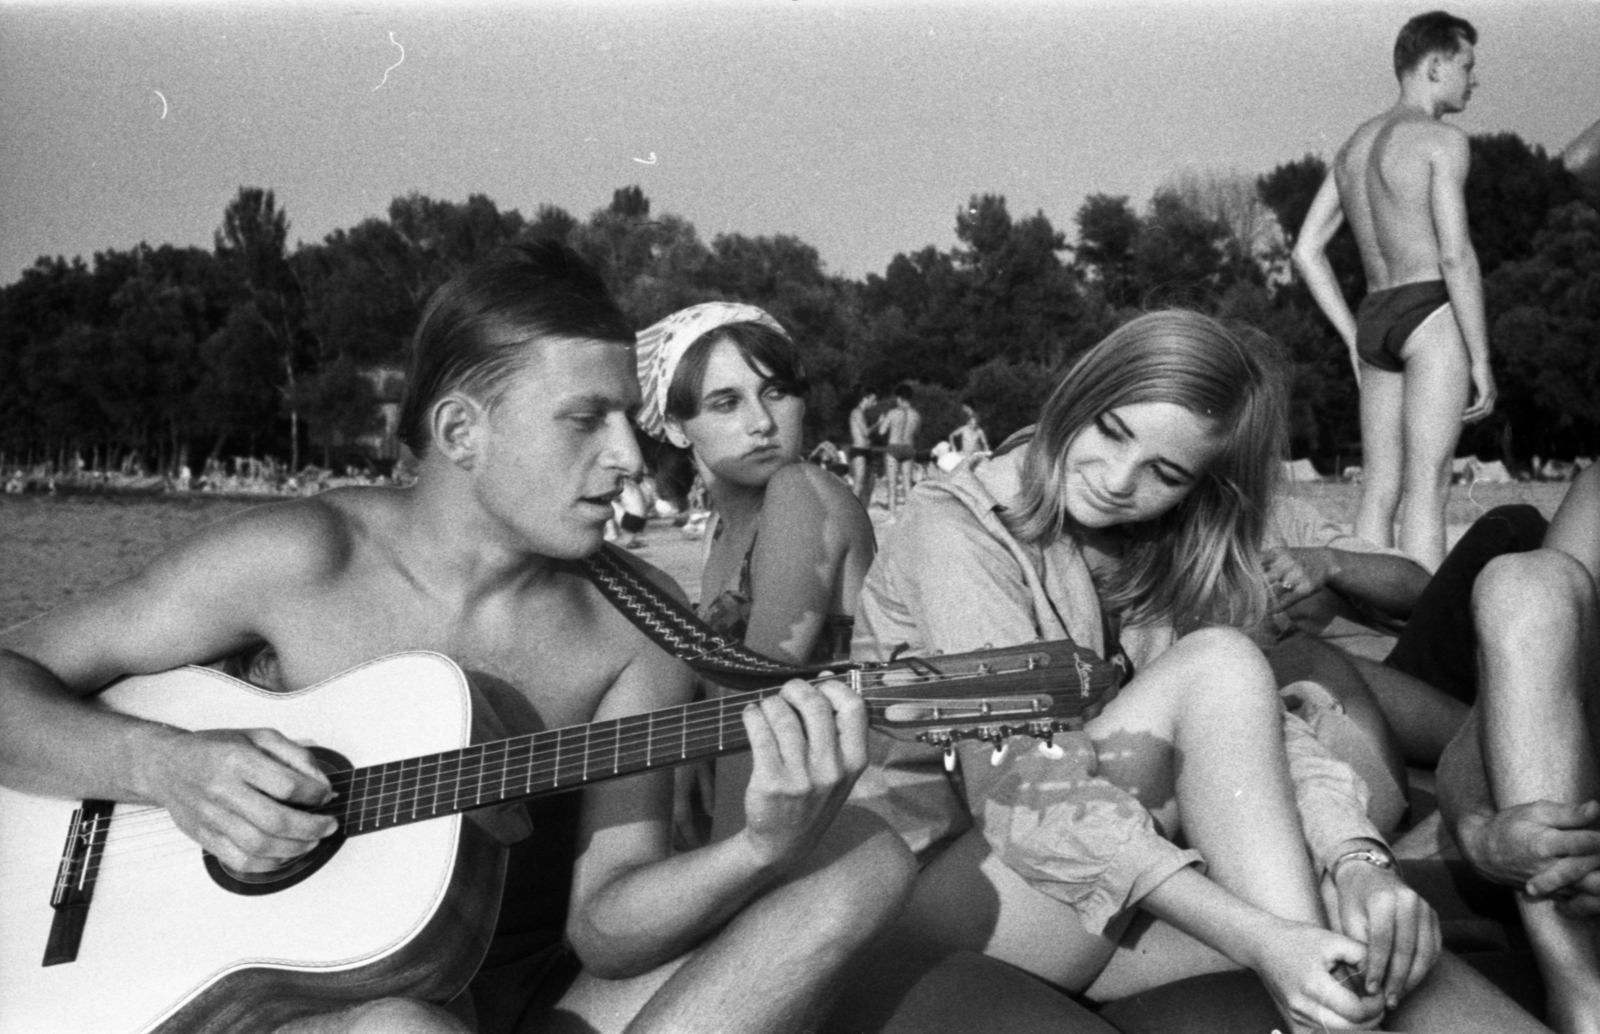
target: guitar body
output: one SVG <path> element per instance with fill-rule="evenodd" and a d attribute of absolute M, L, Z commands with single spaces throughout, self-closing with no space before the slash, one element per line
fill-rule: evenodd
<path fill-rule="evenodd" d="M 0 1031 L 34 1034 L 250 1034 L 355 1001 L 400 996 L 445 1002 L 467 984 L 485 954 L 498 912 L 507 852 L 464 812 L 749 748 L 741 711 L 774 688 L 474 745 L 471 695 L 461 670 L 437 653 L 409 653 L 377 660 L 295 693 L 271 693 L 202 667 L 126 679 L 99 695 L 102 707 L 188 729 L 271 728 L 315 749 L 342 795 L 321 810 L 339 819 L 339 833 L 322 842 L 296 873 L 243 881 L 221 870 L 158 808 L 45 799 L 0 788 Z M 963 738 L 1000 743 L 1017 735 L 1040 738 L 1075 729 L 1116 689 L 1116 672 L 1068 642 L 931 658 L 847 673 L 878 729 L 950 750 Z"/>
<path fill-rule="evenodd" d="M 42 966 L 54 914 L 50 900 L 77 802 L 45 799 L 0 788 L 0 865 L 4 910 L 0 914 L 0 1030 L 46 1034 L 269 1030 L 288 1019 L 359 1000 L 395 995 L 444 1001 L 467 983 L 485 952 L 498 908 L 506 852 L 475 824 L 456 814 L 348 838 L 310 875 L 279 890 L 246 894 L 225 889 L 207 868 L 202 852 L 159 809 L 116 806 L 75 961 Z M 296 693 L 271 693 L 200 667 L 119 681 L 98 698 L 115 710 L 188 729 L 273 727 L 296 741 L 332 749 L 356 766 L 459 749 L 470 742 L 472 705 L 464 677 L 452 662 L 435 654 L 403 654 L 373 662 Z"/>

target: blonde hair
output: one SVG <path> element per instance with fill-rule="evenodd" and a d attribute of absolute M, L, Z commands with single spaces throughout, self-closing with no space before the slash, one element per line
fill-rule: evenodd
<path fill-rule="evenodd" d="M 1079 530 L 1065 507 L 1066 453 L 1078 434 L 1111 408 L 1157 401 L 1176 404 L 1211 422 L 1223 445 L 1181 502 L 1155 519 L 1124 527 L 1128 542 L 1116 568 L 1096 579 L 1103 605 L 1132 625 L 1167 620 L 1182 633 L 1205 624 L 1253 625 L 1267 616 L 1269 601 L 1262 570 L 1261 542 L 1281 471 L 1286 442 L 1286 394 L 1282 355 L 1275 342 L 1256 331 L 1235 332 L 1209 317 L 1184 309 L 1144 314 L 1119 328 L 1074 363 L 1045 403 L 1022 463 L 1022 493 L 1018 505 L 1005 516 L 1012 531 L 1024 542 L 1045 545 Z"/>

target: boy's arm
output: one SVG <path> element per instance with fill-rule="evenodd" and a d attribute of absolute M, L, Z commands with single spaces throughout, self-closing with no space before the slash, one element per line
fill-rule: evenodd
<path fill-rule="evenodd" d="M 250 611 L 271 599 L 283 599 L 285 569 L 294 567 L 291 529 L 272 519 L 256 518 L 219 525 L 162 556 L 141 574 L 0 635 L 0 782 L 26 792 L 71 798 L 99 798 L 161 805 L 170 810 L 181 829 L 232 868 L 262 870 L 303 853 L 332 830 L 333 822 L 281 803 L 320 804 L 330 789 L 306 750 L 271 730 L 189 732 L 120 714 L 88 702 L 87 697 L 119 675 L 161 671 L 186 663 L 208 661 L 256 641 Z"/>
<path fill-rule="evenodd" d="M 1334 172 L 1330 169 L 1314 198 L 1299 232 L 1292 256 L 1293 265 L 1305 281 L 1314 299 L 1346 345 L 1353 367 L 1359 381 L 1359 361 L 1356 351 L 1356 321 L 1344 298 L 1336 276 L 1326 254 L 1326 247 L 1344 222 L 1344 213 Z"/>
<path fill-rule="evenodd" d="M 1483 418 L 1492 411 L 1496 397 L 1496 389 L 1490 368 L 1489 347 L 1480 268 L 1469 234 L 1464 192 L 1471 152 L 1466 134 L 1450 127 L 1440 126 L 1441 139 L 1431 159 L 1430 204 L 1440 259 L 1440 269 L 1457 323 L 1468 352 L 1475 395 L 1462 417 L 1467 423 Z"/>
<path fill-rule="evenodd" d="M 606 979 L 639 974 L 685 954 L 722 926 L 748 902 L 789 875 L 819 842 L 866 762 L 866 710 L 860 700 L 838 683 L 819 688 L 792 681 L 781 693 L 745 710 L 741 720 L 753 746 L 753 773 L 745 797 L 746 825 L 735 834 L 710 846 L 674 856 L 670 852 L 671 776 L 665 772 L 598 785 L 586 791 L 579 859 L 575 873 L 568 936 L 587 968 Z M 691 675 L 677 662 L 654 650 L 658 657 L 641 657 L 618 679 L 595 718 L 638 713 L 688 698 Z M 662 687 L 676 687 L 663 699 Z"/>

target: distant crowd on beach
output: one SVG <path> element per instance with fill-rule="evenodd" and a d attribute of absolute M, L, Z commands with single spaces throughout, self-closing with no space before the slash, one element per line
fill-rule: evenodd
<path fill-rule="evenodd" d="M 305 496 L 332 488 L 357 485 L 406 485 L 413 477 L 401 463 L 377 461 L 369 465 L 343 467 L 339 471 L 310 464 L 294 472 L 277 460 L 240 456 L 229 461 L 209 459 L 198 476 L 186 462 L 172 472 L 149 472 L 141 463 L 129 462 L 115 469 L 94 469 L 78 458 L 64 468 L 51 460 L 24 466 L 9 466 L 0 459 L 0 491 L 7 495 L 40 494 L 204 494 L 226 496 Z"/>

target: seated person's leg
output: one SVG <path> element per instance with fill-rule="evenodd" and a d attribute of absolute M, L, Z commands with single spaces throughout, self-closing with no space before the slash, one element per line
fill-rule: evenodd
<path fill-rule="evenodd" d="M 1576 477 L 1552 521 L 1548 535 L 1544 543 L 1546 547 L 1563 551 L 1583 564 L 1592 579 L 1600 583 L 1600 465 L 1591 465 Z"/>
<path fill-rule="evenodd" d="M 963 1034 L 982 1031 L 986 1034 L 1118 1034 L 1115 1029 L 1059 990 L 1018 968 L 972 951 L 947 952 L 913 939 L 894 937 L 868 949 L 846 980 L 844 993 L 821 1030 L 823 1034 Z"/>
<path fill-rule="evenodd" d="M 1241 635 L 1214 630 L 1186 637 L 1139 674 L 1089 727 L 1100 772 L 1085 785 L 1087 803 L 1046 781 L 1018 788 L 999 777 L 996 795 L 974 803 L 986 828 L 971 830 L 929 864 L 919 878 L 900 929 L 906 935 L 953 950 L 982 951 L 1071 989 L 1095 986 L 1094 997 L 1112 999 L 1192 975 L 1237 968 L 1236 962 L 1169 927 L 1160 952 L 1119 948 L 1140 882 L 1127 885 L 1132 872 L 1148 872 L 1155 879 L 1186 863 L 1160 835 L 1175 835 L 1180 804 L 1189 844 L 1204 853 L 1214 880 L 1259 908 L 1301 922 L 1317 922 L 1320 914 L 1285 762 L 1281 710 L 1267 665 Z M 1143 804 L 1162 829 L 1144 828 L 1101 845 L 1074 839 L 1079 803 L 1098 815 Z M 1023 841 L 1008 838 L 1007 809 L 1025 813 L 1042 809 L 1037 829 Z M 969 788 L 996 778 L 986 771 L 969 773 Z M 1057 821 L 1067 824 L 1059 836 L 1052 835 Z"/>
<path fill-rule="evenodd" d="M 1595 584 L 1583 567 L 1563 552 L 1543 550 L 1495 560 L 1480 577 L 1473 598 L 1480 640 L 1482 696 L 1479 704 L 1483 766 L 1493 806 L 1502 811 L 1541 800 L 1577 804 L 1600 796 L 1600 773 L 1595 748 L 1600 717 L 1596 669 L 1600 662 L 1600 631 Z M 1595 919 L 1566 915 L 1558 894 L 1535 897 L 1519 891 L 1518 904 L 1547 985 L 1550 1020 L 1562 1032 L 1600 1031 L 1600 950 Z"/>
<path fill-rule="evenodd" d="M 334 1012 L 298 1020 L 277 1028 L 276 1034 L 470 1034 L 472 1028 L 445 1010 L 426 1003 L 405 999 L 384 999 L 359 1004 Z"/>
<path fill-rule="evenodd" d="M 548 1030 L 584 1030 L 578 1021 L 603 1034 L 625 1028 L 631 1033 L 703 1031 L 796 1031 L 813 1028 L 837 992 L 847 964 L 886 926 L 901 907 L 916 865 L 903 843 L 876 815 L 848 806 L 835 818 L 833 830 L 797 875 L 745 906 L 716 936 L 679 961 L 645 976 L 609 982 L 584 974 L 563 999 Z"/>
<path fill-rule="evenodd" d="M 1417 602 L 1398 641 L 1383 663 L 1469 704 L 1475 699 L 1477 680 L 1471 606 L 1471 588 L 1484 566 L 1497 556 L 1540 548 L 1548 524 L 1536 508 L 1522 503 L 1497 507 L 1475 521 L 1453 548 L 1433 576 Z"/>
<path fill-rule="evenodd" d="M 1548 1029 L 1486 978 L 1461 959 L 1449 953 L 1443 953 L 1420 985 L 1386 1018 L 1385 1029 L 1438 1034 L 1548 1034 Z"/>
<path fill-rule="evenodd" d="M 1368 690 L 1376 702 L 1405 762 L 1410 765 L 1426 768 L 1434 767 L 1446 747 L 1460 729 L 1469 712 L 1468 705 L 1414 676 L 1374 661 L 1352 655 L 1347 658 L 1361 675 Z"/>
<path fill-rule="evenodd" d="M 1372 795 L 1368 813 L 1377 827 L 1386 833 L 1396 828 L 1406 809 L 1406 772 L 1399 745 L 1361 671 L 1354 665 L 1352 657 L 1330 644 L 1302 632 L 1294 632 L 1265 652 L 1279 687 L 1290 687 L 1293 683 L 1311 681 L 1329 692 L 1343 709 L 1343 714 L 1316 715 L 1317 701 L 1309 701 L 1302 712 L 1330 753 L 1358 771 Z M 1298 706 L 1290 701 L 1291 711 Z"/>

